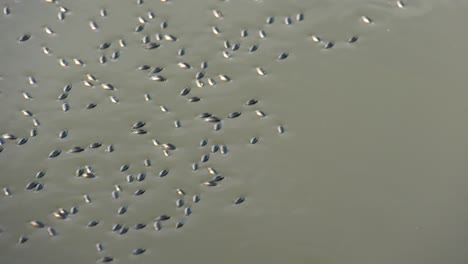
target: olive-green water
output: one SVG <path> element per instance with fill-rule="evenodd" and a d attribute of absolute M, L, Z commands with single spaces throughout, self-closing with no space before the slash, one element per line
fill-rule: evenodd
<path fill-rule="evenodd" d="M 0 15 L 0 135 L 14 134 L 17 140 L 3 139 L 0 148 L 0 187 L 10 189 L 11 195 L 0 194 L 0 263 L 100 263 L 105 256 L 112 257 L 112 263 L 208 263 L 419 264 L 440 263 L 463 264 L 468 262 L 468 209 L 465 202 L 468 198 L 468 75 L 466 70 L 468 37 L 466 33 L 468 3 L 464 1 L 406 0 L 402 9 L 391 0 L 327 1 L 216 1 L 143 1 L 62 1 L 54 3 L 21 0 L 2 2 L 11 12 Z M 222 128 L 217 131 L 197 115 L 206 112 L 220 117 Z M 207 167 L 215 168 L 225 178 L 212 187 L 202 184 L 212 179 Z M 94 167 L 95 178 L 76 177 L 75 170 L 86 165 Z M 69 210 L 76 205 L 79 212 L 57 220 L 52 214 L 60 208 Z M 162 46 L 151 50 L 145 49 L 141 38 L 147 34 Z M 166 158 L 161 146 L 154 146 L 152 139 L 176 145 Z M 147 134 L 133 134 L 132 124 L 144 120 Z M 155 218 L 164 214 L 170 217 L 157 232 L 153 226 Z M 153 74 L 136 69 L 143 64 L 164 69 Z M 146 172 L 144 181 L 127 182 L 126 176 Z M 87 73 L 97 77 L 94 88 L 83 85 Z M 33 180 L 44 185 L 41 190 L 28 190 L 24 187 Z M 177 41 L 156 40 L 155 33 L 174 35 Z M 66 99 L 57 100 L 66 84 L 73 86 Z M 116 223 L 130 228 L 126 234 L 111 231 Z M 195 74 L 204 71 L 203 87 L 196 87 Z M 209 151 L 213 144 L 228 146 L 225 153 Z M 225 40 L 240 45 L 238 50 L 224 48 Z M 82 153 L 67 153 L 72 146 L 84 147 Z M 60 6 L 66 7 L 65 20 L 58 20 Z M 145 18 L 142 32 L 133 32 L 140 23 L 138 17 Z M 122 186 L 117 200 L 111 197 L 116 185 Z M 167 81 L 160 82 L 149 79 L 153 75 L 162 75 Z M 47 158 L 53 149 L 63 151 L 56 158 Z M 113 84 L 115 91 L 101 89 L 102 83 Z M 45 228 L 34 228 L 29 221 L 41 221 Z M 191 69 L 180 69 L 178 62 L 190 63 Z M 99 27 L 96 32 L 90 28 L 89 21 L 95 21 Z M 102 143 L 102 147 L 91 149 L 86 146 L 96 142 Z M 103 41 L 111 43 L 108 49 L 98 50 Z M 184 97 L 179 94 L 186 86 L 192 91 Z M 49 236 L 46 227 L 53 227 L 57 236 Z M 176 199 L 185 199 L 182 208 L 176 207 Z M 311 36 L 319 36 L 324 42 L 315 44 Z M 127 172 L 118 171 L 123 164 L 131 165 Z M 24 33 L 31 36 L 27 41 L 17 41 Z M 232 112 L 242 113 L 238 118 L 226 118 Z M 59 131 L 68 130 L 68 137 L 59 138 Z M 120 206 L 127 206 L 126 214 L 118 215 Z M 146 251 L 139 255 L 131 254 L 137 247 Z M 248 99 L 259 100 L 256 105 L 245 105 Z M 113 61 L 111 54 L 118 49 L 120 57 Z M 208 162 L 199 161 L 203 154 L 210 154 Z M 157 175 L 164 169 L 170 170 L 165 178 Z M 73 58 L 81 59 L 86 65 L 75 65 Z M 243 203 L 233 204 L 237 197 L 246 197 Z M 363 23 L 361 16 L 371 18 L 372 24 Z M 221 81 L 219 74 L 229 76 L 230 82 Z M 62 111 L 62 103 L 69 103 L 69 112 Z M 103 252 L 96 251 L 96 243 L 103 243 Z M 48 36 L 43 27 L 48 27 L 56 33 Z M 62 68 L 58 59 L 65 59 L 69 65 Z M 263 77 L 256 72 L 259 66 L 267 73 Z M 193 95 L 202 99 L 197 102 L 187 102 Z M 198 204 L 192 201 L 193 194 L 201 196 Z M 17 144 L 19 138 L 29 138 L 24 145 Z M 107 10 L 106 18 L 99 15 L 101 7 Z M 28 76 L 35 76 L 36 84 L 29 84 Z M 109 60 L 103 64 L 98 61 L 102 54 Z M 109 144 L 116 148 L 110 153 L 104 150 Z M 82 197 L 87 194 L 93 200 L 87 204 Z M 133 226 L 139 223 L 147 225 L 136 231 Z M 29 131 L 35 127 L 38 135 L 31 137 Z M 43 170 L 46 174 L 37 180 L 36 173 Z M 140 189 L 147 191 L 137 197 L 133 193 Z M 189 216 L 183 214 L 187 206 L 193 211 Z M 275 17 L 272 25 L 265 22 L 269 16 Z M 26 116 L 20 110 L 29 110 L 34 117 Z M 192 171 L 193 162 L 199 163 L 199 170 Z M 346 43 L 353 36 L 359 37 L 355 43 Z M 93 220 L 100 222 L 94 227 L 86 227 Z M 223 17 L 216 18 L 213 9 L 220 11 Z M 281 53 L 288 53 L 287 59 L 278 60 Z M 266 117 L 258 116 L 254 110 L 264 111 Z M 206 146 L 198 146 L 202 139 L 209 140 Z M 179 196 L 175 189 L 183 189 L 186 195 Z M 219 29 L 219 35 L 212 34 L 213 25 Z M 92 109 L 84 109 L 90 102 L 97 105 Z M 260 140 L 255 144 L 248 143 L 254 136 Z M 119 39 L 126 40 L 126 47 L 119 46 Z M 151 166 L 144 166 L 144 159 L 151 159 Z M 29 238 L 23 244 L 18 243 L 21 236 Z M 291 17 L 291 25 L 285 25 L 285 17 Z M 249 52 L 251 45 L 258 45 L 257 51 Z M 50 49 L 50 55 L 43 54 L 42 47 Z M 108 96 L 114 96 L 120 101 L 114 104 Z M 328 49 L 323 48 L 329 41 L 335 45 Z M 260 38 L 258 30 L 264 30 L 266 37 Z M 205 60 L 209 66 L 203 70 L 200 65 Z M 284 134 L 277 133 L 280 125 L 284 127 Z M 303 14 L 303 20 L 298 22 L 296 14 Z M 144 94 L 151 94 L 151 100 L 145 101 Z M 154 12 L 155 19 L 148 18 L 148 12 Z M 227 51 L 232 57 L 225 58 L 222 51 Z M 241 30 L 247 30 L 247 36 L 241 37 Z M 161 28 L 162 21 L 167 21 L 167 28 Z M 33 98 L 25 100 L 23 91 Z M 173 126 L 177 119 L 182 127 Z M 177 55 L 183 47 L 185 55 Z M 217 83 L 210 86 L 208 78 Z"/>

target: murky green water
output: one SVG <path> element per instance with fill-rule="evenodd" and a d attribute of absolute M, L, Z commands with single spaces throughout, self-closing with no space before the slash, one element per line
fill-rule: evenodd
<path fill-rule="evenodd" d="M 55 3 L 22 0 L 1 2 L 11 13 L 0 15 L 0 135 L 10 133 L 29 140 L 23 146 L 5 138 L 0 155 L 0 187 L 11 190 L 11 196 L 0 195 L 0 263 L 95 263 L 105 256 L 112 256 L 112 263 L 286 263 L 348 264 L 353 263 L 466 263 L 468 209 L 464 202 L 467 198 L 468 97 L 465 47 L 468 43 L 464 27 L 468 22 L 468 4 L 463 1 L 404 1 L 405 7 L 399 9 L 395 1 L 181 1 L 162 2 L 145 0 L 140 6 L 136 1 L 62 1 Z M 223 119 L 219 132 L 197 115 L 207 111 Z M 68 210 L 75 205 L 80 211 L 64 220 L 53 218 L 52 213 L 62 207 Z M 75 171 L 86 164 L 94 167 L 96 178 L 75 177 Z M 202 185 L 213 177 L 207 167 L 215 168 L 224 178 L 215 188 Z M 195 76 L 204 60 L 208 63 L 203 80 L 205 87 L 197 87 Z M 148 35 L 162 46 L 152 50 L 143 49 L 142 37 Z M 172 217 L 157 232 L 153 227 L 154 219 L 163 213 Z M 177 146 L 166 158 L 162 148 L 153 145 L 152 139 Z M 51 237 L 45 228 L 34 228 L 28 223 L 37 220 L 56 230 L 57 236 Z M 132 134 L 132 125 L 138 121 L 146 122 L 144 135 Z M 136 68 L 145 65 L 164 68 L 160 73 L 150 74 Z M 96 77 L 95 88 L 86 87 L 83 83 L 88 72 Z M 127 183 L 126 176 L 147 173 L 144 181 Z M 25 190 L 31 180 L 44 184 L 42 191 Z M 73 85 L 66 100 L 56 100 L 67 83 Z M 155 33 L 175 35 L 178 41 L 156 40 Z M 227 146 L 228 153 L 210 153 L 212 144 Z M 177 209 L 178 187 L 186 192 L 184 205 Z M 121 235 L 110 230 L 116 224 L 128 226 L 128 232 Z M 142 32 L 134 32 L 140 15 L 147 21 Z M 33 117 L 39 120 L 38 135 L 30 138 L 30 130 L 34 128 Z M 235 52 L 224 47 L 224 40 L 241 45 Z M 66 153 L 73 145 L 86 148 L 82 153 Z M 60 6 L 68 8 L 63 21 L 57 19 Z M 117 90 L 105 91 L 98 85 L 109 82 Z M 158 82 L 150 79 L 151 75 L 163 75 L 168 81 Z M 122 187 L 118 199 L 113 199 L 114 184 Z M 57 158 L 47 158 L 52 150 L 63 150 Z M 178 62 L 190 63 L 192 69 L 179 69 Z M 242 114 L 233 120 L 225 117 L 236 110 Z M 95 141 L 104 144 L 99 149 L 87 149 Z M 142 255 L 131 255 L 135 248 L 147 249 Z M 91 19 L 100 27 L 95 33 L 89 26 Z M 68 129 L 69 136 L 60 140 L 59 131 Z M 24 34 L 32 35 L 27 41 L 19 43 L 18 38 Z M 102 42 L 112 43 L 107 50 L 98 50 Z M 179 94 L 184 87 L 192 88 L 186 97 Z M 257 104 L 249 106 L 244 103 L 251 98 L 259 100 Z M 371 24 L 362 23 L 361 15 L 373 19 Z M 127 205 L 126 214 L 118 215 L 117 209 Z M 118 171 L 123 164 L 131 164 L 127 172 Z M 244 203 L 234 205 L 233 200 L 245 196 Z M 55 31 L 55 35 L 45 34 L 45 25 Z M 229 76 L 230 82 L 219 80 L 220 73 Z M 263 68 L 267 74 L 260 77 L 255 67 Z M 104 151 L 109 144 L 116 148 L 112 154 Z M 320 37 L 324 43 L 313 43 L 312 35 Z M 114 61 L 110 55 L 118 49 L 120 57 Z M 86 66 L 75 65 L 73 57 L 82 60 Z M 27 76 L 34 76 L 38 83 L 30 85 Z M 95 243 L 103 243 L 103 252 L 96 251 Z M 65 101 L 71 107 L 67 113 L 61 110 Z M 29 110 L 34 117 L 23 116 L 20 110 Z M 203 154 L 211 155 L 206 163 L 199 161 Z M 46 172 L 41 179 L 34 178 L 40 169 Z M 213 9 L 219 10 L 224 18 L 215 18 Z M 104 65 L 98 62 L 103 54 L 109 59 Z M 202 99 L 198 102 L 187 102 L 192 95 Z M 22 91 L 31 94 L 32 100 L 23 99 Z M 157 175 L 164 169 L 170 170 L 165 178 Z M 359 37 L 356 43 L 346 43 L 351 36 Z M 330 50 L 322 48 L 329 41 L 335 44 Z M 69 63 L 68 67 L 59 66 L 61 57 Z M 108 10 L 106 18 L 99 15 L 100 8 Z M 87 194 L 93 199 L 89 205 L 82 198 Z M 146 191 L 142 196 L 133 195 L 139 188 Z M 265 23 L 269 16 L 275 16 L 274 24 Z M 128 46 L 119 47 L 118 39 L 124 39 Z M 24 244 L 17 243 L 21 236 L 29 237 Z M 259 137 L 257 144 L 248 144 L 252 137 Z M 191 207 L 192 215 L 184 215 L 185 207 Z M 285 16 L 291 17 L 292 25 L 285 25 Z M 277 132 L 278 125 L 285 126 L 283 135 Z M 208 139 L 208 145 L 199 147 L 201 139 Z M 258 45 L 258 51 L 248 52 L 251 45 Z M 147 225 L 136 231 L 133 226 L 139 223 Z M 282 52 L 289 55 L 283 60 L 276 59 Z M 198 204 L 192 201 L 192 195 L 200 195 Z M 92 220 L 100 222 L 94 227 L 86 227 Z M 90 102 L 98 105 L 92 109 L 84 109 Z M 50 48 L 50 55 L 43 54 L 43 46 Z M 108 96 L 115 96 L 120 103 L 112 103 Z M 151 159 L 151 167 L 144 166 L 144 159 Z M 258 116 L 254 110 L 262 110 L 267 116 Z M 194 162 L 200 164 L 197 171 L 191 170 Z M 148 12 L 154 12 L 156 19 L 148 19 Z M 298 13 L 305 15 L 302 21 L 295 19 Z M 212 26 L 219 28 L 220 34 L 213 34 Z M 223 57 L 223 51 L 229 51 L 230 59 Z M 259 30 L 264 30 L 266 38 L 259 37 Z M 144 94 L 150 94 L 152 99 L 145 102 Z M 209 85 L 208 77 L 216 81 L 214 86 Z M 175 227 L 179 220 L 185 224 L 180 228 Z M 161 29 L 162 21 L 167 21 L 167 28 Z M 245 28 L 249 35 L 240 37 Z M 177 119 L 182 127 L 173 126 Z M 185 55 L 177 55 L 183 47 Z"/>

